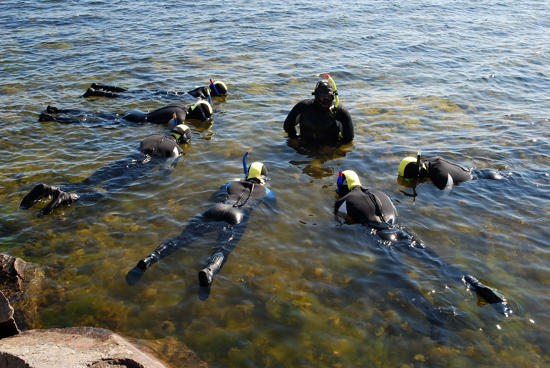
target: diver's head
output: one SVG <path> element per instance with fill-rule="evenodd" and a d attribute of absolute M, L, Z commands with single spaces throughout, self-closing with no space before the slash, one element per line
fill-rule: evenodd
<path fill-rule="evenodd" d="M 171 131 L 171 135 L 175 137 L 178 144 L 182 144 L 189 143 L 191 140 L 191 131 L 189 127 L 187 125 L 183 124 L 179 124 Z"/>
<path fill-rule="evenodd" d="M 205 121 L 210 120 L 213 113 L 213 110 L 210 104 L 205 100 L 200 100 L 190 106 L 187 114 L 187 118 L 194 119 Z"/>
<path fill-rule="evenodd" d="M 222 81 L 217 80 L 210 84 L 209 87 L 211 96 L 226 96 L 228 91 L 226 84 Z"/>
<path fill-rule="evenodd" d="M 354 188 L 361 185 L 360 179 L 355 171 L 351 170 L 346 170 L 342 172 L 339 172 L 337 182 L 337 187 L 336 191 L 339 196 L 342 197 L 348 193 Z"/>
<path fill-rule="evenodd" d="M 317 84 L 313 92 L 312 93 L 315 97 L 315 102 L 319 105 L 325 108 L 330 108 L 333 102 L 334 98 L 334 90 L 332 86 L 329 82 L 325 80 L 320 80 Z"/>
<path fill-rule="evenodd" d="M 398 170 L 398 176 L 403 178 L 405 180 L 413 180 L 419 178 L 425 174 L 425 168 L 424 163 L 420 162 L 419 157 L 408 156 L 402 159 L 399 165 Z"/>
<path fill-rule="evenodd" d="M 249 167 L 247 171 L 247 172 L 246 180 L 254 180 L 260 183 L 260 184 L 264 184 L 267 177 L 267 169 L 265 165 L 261 162 L 253 162 Z"/>
<path fill-rule="evenodd" d="M 403 179 L 408 180 L 418 179 L 420 175 L 420 169 L 418 166 L 420 160 L 416 157 L 408 156 L 401 160 L 397 169 L 397 174 L 403 178 Z"/>

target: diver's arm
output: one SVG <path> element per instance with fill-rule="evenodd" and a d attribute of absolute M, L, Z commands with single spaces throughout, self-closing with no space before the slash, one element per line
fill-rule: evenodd
<path fill-rule="evenodd" d="M 341 122 L 342 126 L 342 133 L 343 137 L 342 139 L 342 143 L 347 143 L 351 142 L 354 138 L 354 128 L 351 116 L 347 110 L 343 108 L 339 108 L 338 111 L 337 120 Z"/>
<path fill-rule="evenodd" d="M 279 208 L 275 192 L 270 189 L 266 187 L 264 187 L 266 191 L 266 196 L 264 202 L 264 203 L 268 209 L 275 213 L 278 213 L 280 209 Z"/>
<path fill-rule="evenodd" d="M 296 125 L 298 124 L 297 117 L 302 113 L 303 107 L 303 102 L 300 102 L 294 106 L 289 113 L 286 118 L 283 125 L 284 130 L 285 130 L 290 138 L 297 138 L 298 136 L 296 130 Z"/>

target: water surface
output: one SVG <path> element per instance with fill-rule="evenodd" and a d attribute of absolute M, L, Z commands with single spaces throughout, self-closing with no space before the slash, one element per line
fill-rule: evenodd
<path fill-rule="evenodd" d="M 46 267 L 45 291 L 32 297 L 39 307 L 33 328 L 93 325 L 138 338 L 185 343 L 213 367 L 488 366 L 542 366 L 548 363 L 550 254 L 548 250 L 550 81 L 549 77 L 550 11 L 545 1 L 371 2 L 308 1 L 293 4 L 262 1 L 204 2 L 109 2 L 9 1 L 2 2 L 0 84 L 0 148 L 0 250 Z M 79 97 L 92 82 L 110 83 L 134 90 L 180 92 L 205 84 L 209 78 L 225 80 L 231 96 L 215 103 L 214 124 L 210 127 L 193 125 L 193 142 L 169 178 L 158 170 L 95 203 L 76 204 L 44 218 L 18 208 L 21 198 L 37 183 L 59 184 L 83 181 L 96 170 L 137 150 L 141 138 L 167 130 L 164 126 L 127 124 L 117 119 L 93 119 L 94 113 L 122 114 L 131 109 L 152 110 L 174 100 L 172 95 L 138 94 L 126 99 L 84 99 Z M 197 274 L 215 243 L 207 237 L 149 269 L 139 284 L 131 287 L 124 282 L 125 273 L 161 242 L 180 233 L 189 218 L 207 208 L 211 193 L 226 181 L 241 176 L 241 155 L 251 146 L 250 159 L 263 161 L 269 168 L 271 188 L 276 192 L 281 210 L 277 217 L 262 209 L 255 213 L 243 238 L 216 279 L 207 301 L 198 298 Z M 401 225 L 442 256 L 446 262 L 467 271 L 504 294 L 515 309 L 514 315 L 505 319 L 458 283 L 441 276 L 426 264 L 413 259 L 387 251 L 363 226 L 340 226 L 331 215 L 337 169 L 356 169 L 366 187 L 384 190 L 395 201 Z M 330 72 L 338 84 L 341 102 L 352 114 L 357 135 L 352 145 L 335 151 L 308 156 L 289 147 L 281 124 L 294 103 L 309 97 L 319 73 Z M 476 179 L 445 193 L 423 183 L 414 202 L 395 181 L 399 160 L 419 150 L 428 156 L 438 154 L 469 167 L 500 171 L 503 180 Z M 445 328 L 446 342 L 431 338 L 429 321 L 411 302 L 411 291 L 418 291 L 436 307 L 454 311 Z M 47 104 L 89 111 L 89 119 L 73 125 L 36 121 Z M 159 353 L 177 367 L 176 355 L 167 346 Z"/>

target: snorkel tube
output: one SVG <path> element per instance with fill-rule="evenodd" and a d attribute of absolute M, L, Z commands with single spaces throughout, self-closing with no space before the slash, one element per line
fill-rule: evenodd
<path fill-rule="evenodd" d="M 173 129 L 178 125 L 177 116 L 175 112 L 174 112 L 172 116 L 172 120 L 171 118 L 168 123 L 169 125 L 169 129 Z"/>
<path fill-rule="evenodd" d="M 335 190 L 338 195 L 340 195 L 340 188 L 343 184 L 343 173 L 341 167 L 338 171 L 337 186 L 336 190 Z"/>
<path fill-rule="evenodd" d="M 323 76 L 326 79 L 330 82 L 334 90 L 333 95 L 334 93 L 335 98 L 334 106 L 336 109 L 339 105 L 339 100 L 337 88 L 336 84 L 332 77 L 328 74 L 330 73 L 324 73 Z"/>
<path fill-rule="evenodd" d="M 420 160 L 421 156 L 421 150 L 417 151 L 416 172 L 415 181 L 417 181 L 420 177 L 420 170 L 421 164 Z"/>
<path fill-rule="evenodd" d="M 210 79 L 210 86 L 218 96 L 220 95 L 212 79 Z"/>
<path fill-rule="evenodd" d="M 415 176 L 413 180 L 413 188 L 412 186 L 413 194 L 413 202 L 417 196 L 416 187 L 420 178 L 420 172 L 421 162 L 420 160 L 421 156 L 421 152 L 420 149 L 417 153 L 416 169 Z"/>
<path fill-rule="evenodd" d="M 242 160 L 243 170 L 244 176 L 245 174 L 245 180 L 248 176 L 248 171 L 247 158 L 248 154 L 252 151 L 252 147 L 250 147 L 244 154 Z"/>
<path fill-rule="evenodd" d="M 212 104 L 212 100 L 210 90 L 210 88 L 207 88 L 207 101 L 211 104 Z"/>

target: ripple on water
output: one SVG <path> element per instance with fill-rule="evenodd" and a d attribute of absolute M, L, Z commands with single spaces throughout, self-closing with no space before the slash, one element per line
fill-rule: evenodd
<path fill-rule="evenodd" d="M 519 367 L 543 365 L 547 339 L 548 271 L 548 117 L 547 38 L 548 10 L 538 2 L 449 3 L 396 3 L 342 4 L 335 2 L 292 4 L 221 2 L 187 4 L 185 11 L 176 3 L 115 3 L 100 0 L 83 4 L 28 1 L 23 6 L 7 0 L 0 25 L 9 30 L 0 41 L 4 56 L 0 76 L 0 147 L 5 152 L 0 158 L 0 250 L 46 266 L 46 288 L 29 296 L 40 307 L 33 328 L 96 325 L 141 338 L 170 338 L 188 345 L 212 366 L 359 366 L 388 365 L 473 366 L 502 364 Z M 133 108 L 149 111 L 172 101 L 163 95 L 118 99 L 84 99 L 80 97 L 91 82 L 103 82 L 137 90 L 185 90 L 204 85 L 211 78 L 225 80 L 231 92 L 225 101 L 214 101 L 214 124 L 210 127 L 193 126 L 193 142 L 169 178 L 157 171 L 94 203 L 78 203 L 45 217 L 17 209 L 23 195 L 38 182 L 53 184 L 76 183 L 133 152 L 145 136 L 165 131 L 163 126 L 125 124 L 116 118 L 91 119 L 97 111 L 122 115 Z M 249 159 L 265 161 L 281 210 L 275 217 L 262 209 L 254 215 L 244 236 L 216 279 L 208 301 L 197 297 L 197 275 L 216 241 L 208 236 L 149 269 L 137 285 L 130 287 L 124 281 L 126 272 L 159 243 L 180 233 L 190 218 L 206 208 L 212 191 L 228 180 L 242 176 L 241 155 L 253 146 Z M 501 320 L 490 307 L 481 305 L 462 284 L 443 277 L 426 264 L 390 250 L 376 241 L 368 228 L 337 225 L 332 216 L 335 174 L 340 167 L 358 171 L 365 186 L 386 191 L 396 203 L 401 223 L 448 263 L 471 273 L 504 294 L 516 311 L 514 317 Z M 318 155 L 300 154 L 288 145 L 281 125 L 289 109 L 300 100 L 309 97 L 320 73 L 330 72 L 338 84 L 340 102 L 352 112 L 357 136 L 352 146 Z M 420 150 L 427 156 L 437 154 L 478 170 L 498 170 L 503 180 L 476 179 L 443 193 L 427 183 L 418 187 L 415 201 L 403 194 L 396 180 L 398 160 Z M 75 125 L 37 122 L 38 114 L 48 105 L 87 110 L 86 119 Z M 454 308 L 442 329 L 436 331 L 416 302 L 422 296 L 445 313 Z"/>

